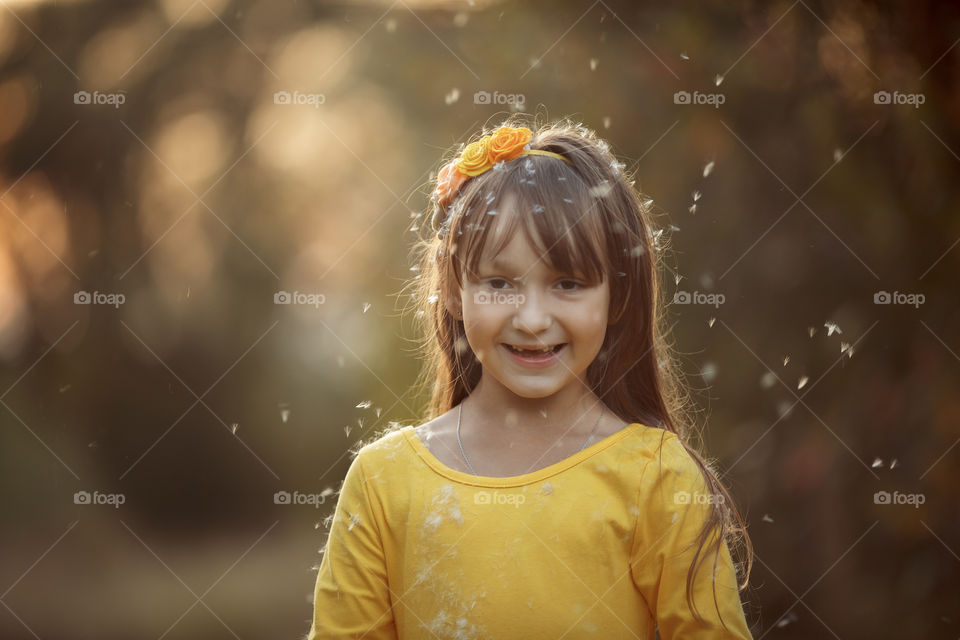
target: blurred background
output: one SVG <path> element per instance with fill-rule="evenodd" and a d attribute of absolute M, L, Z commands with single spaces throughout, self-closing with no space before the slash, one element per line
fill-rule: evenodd
<path fill-rule="evenodd" d="M 960 5 L 943 2 L 626 2 L 174 0 L 111 2 L 3 0 L 0 4 L 0 369 L 0 635 L 4 638 L 300 638 L 306 633 L 325 526 L 354 445 L 392 424 L 420 424 L 425 400 L 412 386 L 419 369 L 401 287 L 416 274 L 409 256 L 442 154 L 515 111 L 580 121 L 606 138 L 661 214 L 658 221 L 670 241 L 663 276 L 671 296 L 673 330 L 704 424 L 703 444 L 745 512 L 758 555 L 744 607 L 756 638 L 956 638 L 960 633 L 960 314 L 960 200 Z"/>

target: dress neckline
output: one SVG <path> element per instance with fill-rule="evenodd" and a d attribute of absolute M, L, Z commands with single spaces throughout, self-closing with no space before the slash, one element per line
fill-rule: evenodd
<path fill-rule="evenodd" d="M 474 475 L 450 468 L 435 456 L 417 434 L 414 426 L 405 426 L 402 432 L 407 441 L 426 464 L 442 476 L 462 484 L 489 487 L 513 487 L 531 484 L 558 474 L 577 465 L 585 460 L 617 443 L 644 426 L 639 423 L 630 423 L 608 436 L 562 460 L 537 470 L 525 474 L 499 477 Z"/>

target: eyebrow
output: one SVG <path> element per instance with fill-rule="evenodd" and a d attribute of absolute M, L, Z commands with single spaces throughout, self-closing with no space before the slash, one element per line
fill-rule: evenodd
<path fill-rule="evenodd" d="M 501 258 L 497 257 L 490 263 L 489 267 L 494 270 L 511 270 L 514 266 Z"/>
<path fill-rule="evenodd" d="M 480 271 L 507 272 L 516 271 L 515 265 L 512 264 L 498 256 L 488 263 L 481 262 L 478 266 Z M 567 273 L 546 265 L 547 270 L 554 274 L 565 275 L 574 275 L 574 277 L 583 277 L 576 275 Z"/>

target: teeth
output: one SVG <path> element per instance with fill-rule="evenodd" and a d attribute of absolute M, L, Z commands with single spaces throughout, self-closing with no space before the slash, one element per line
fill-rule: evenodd
<path fill-rule="evenodd" d="M 551 352 L 553 351 L 555 347 L 546 347 L 538 349 L 529 349 L 517 347 L 510 345 L 510 349 L 523 353 L 537 353 L 541 354 Z"/>

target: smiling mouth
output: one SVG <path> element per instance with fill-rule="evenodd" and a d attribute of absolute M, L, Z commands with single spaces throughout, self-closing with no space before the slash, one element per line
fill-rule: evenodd
<path fill-rule="evenodd" d="M 565 343 L 559 344 L 552 347 L 547 347 L 532 349 L 519 348 L 509 344 L 503 343 L 508 350 L 519 355 L 525 356 L 548 355 L 546 354 L 556 353 L 565 346 Z"/>

